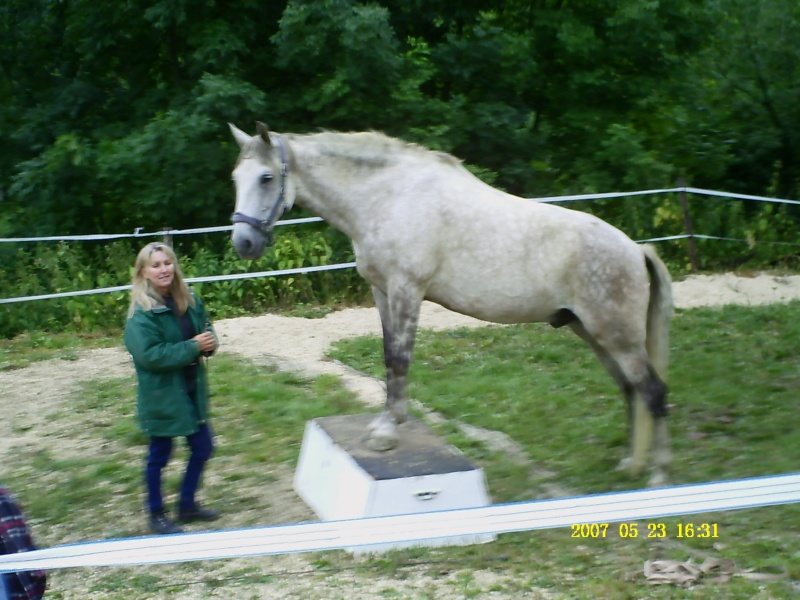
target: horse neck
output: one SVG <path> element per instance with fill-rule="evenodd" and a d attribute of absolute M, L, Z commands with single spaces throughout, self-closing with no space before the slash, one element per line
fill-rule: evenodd
<path fill-rule="evenodd" d="M 356 178 L 341 166 L 347 159 L 320 153 L 312 136 L 291 141 L 291 149 L 294 160 L 292 174 L 295 178 L 296 192 L 295 202 L 303 208 L 320 217 L 356 242 L 362 237 L 361 223 L 369 222 L 368 213 L 375 194 L 370 192 L 372 186 L 370 180 L 375 178 L 375 173 L 371 175 L 366 169 L 363 178 Z"/>

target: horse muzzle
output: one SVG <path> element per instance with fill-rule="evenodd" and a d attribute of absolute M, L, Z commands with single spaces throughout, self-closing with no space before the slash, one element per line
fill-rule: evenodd
<path fill-rule="evenodd" d="M 242 223 L 234 225 L 232 237 L 232 243 L 240 258 L 250 260 L 258 259 L 262 256 L 266 248 L 273 245 L 274 241 L 272 228 L 257 229 L 247 224 Z"/>

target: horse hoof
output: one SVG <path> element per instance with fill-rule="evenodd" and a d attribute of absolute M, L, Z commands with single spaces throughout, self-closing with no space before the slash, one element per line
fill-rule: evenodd
<path fill-rule="evenodd" d="M 662 471 L 658 471 L 653 473 L 648 482 L 648 488 L 657 488 L 664 487 L 668 485 L 668 478 L 666 474 Z"/>
<path fill-rule="evenodd" d="M 380 452 L 385 452 L 394 449 L 397 444 L 397 440 L 394 438 L 383 436 L 375 436 L 373 435 L 368 437 L 366 444 L 369 449 Z"/>
<path fill-rule="evenodd" d="M 370 422 L 368 429 L 368 434 L 366 443 L 367 447 L 375 451 L 384 452 L 393 449 L 398 444 L 398 437 L 396 431 L 396 425 L 389 413 L 383 412 Z"/>
<path fill-rule="evenodd" d="M 406 422 L 408 418 L 408 404 L 407 400 L 405 401 L 396 401 L 390 410 L 391 416 L 396 424 L 401 424 Z"/>
<path fill-rule="evenodd" d="M 385 411 L 384 411 L 371 420 L 367 427 L 367 429 L 371 435 L 385 436 L 387 434 L 375 433 L 393 426 L 393 418 Z"/>
<path fill-rule="evenodd" d="M 627 457 L 622 459 L 616 468 L 616 471 L 623 471 L 628 473 L 632 477 L 637 477 L 641 475 L 645 469 L 645 465 L 634 461 L 632 457 Z"/>
<path fill-rule="evenodd" d="M 393 413 L 394 420 L 396 424 L 402 424 L 406 422 L 408 417 L 407 414 L 398 415 L 398 414 Z"/>

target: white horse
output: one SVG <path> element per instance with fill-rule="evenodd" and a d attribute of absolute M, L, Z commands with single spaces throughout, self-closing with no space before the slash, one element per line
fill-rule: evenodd
<path fill-rule="evenodd" d="M 258 259 L 271 241 L 273 224 L 296 202 L 348 236 L 353 241 L 358 271 L 371 285 L 383 328 L 387 396 L 384 410 L 370 425 L 370 446 L 380 450 L 392 449 L 398 441 L 397 425 L 407 420 L 407 380 L 422 300 L 426 299 L 463 314 L 498 323 L 547 322 L 556 327 L 568 325 L 590 345 L 627 398 L 632 454 L 621 463 L 635 475 L 643 471 L 653 445 L 651 485 L 663 484 L 670 456 L 665 404 L 669 322 L 672 314 L 672 281 L 666 268 L 652 247 L 638 245 L 616 228 L 591 215 L 510 195 L 481 182 L 449 154 L 435 152 L 376 133 L 275 134 L 260 122 L 255 137 L 229 125 L 241 151 L 232 175 L 237 193 L 232 242 L 242 259 Z"/>

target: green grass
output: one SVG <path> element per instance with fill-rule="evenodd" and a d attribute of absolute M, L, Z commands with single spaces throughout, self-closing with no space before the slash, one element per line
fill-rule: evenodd
<path fill-rule="evenodd" d="M 441 332 L 420 331 L 411 372 L 409 395 L 450 420 L 508 433 L 541 467 L 558 472 L 564 485 L 587 493 L 640 486 L 645 480 L 630 482 L 624 474 L 609 476 L 609 472 L 625 454 L 627 442 L 626 417 L 623 401 L 615 385 L 587 347 L 571 333 L 537 324 Z M 800 466 L 800 445 L 793 442 L 798 431 L 792 415 L 800 380 L 800 301 L 786 306 L 682 311 L 672 322 L 669 417 L 676 457 L 673 470 L 674 479 L 683 483 L 789 472 Z M 331 356 L 375 377 L 382 375 L 381 342 L 375 336 L 343 340 L 335 345 Z"/>
<path fill-rule="evenodd" d="M 639 488 L 646 484 L 645 478 L 633 480 L 613 468 L 627 451 L 625 404 L 610 378 L 589 351 L 574 335 L 539 324 L 441 332 L 420 331 L 411 372 L 410 396 L 449 421 L 440 431 L 485 468 L 494 503 L 528 500 L 540 494 L 542 481 L 531 475 L 529 468 L 456 433 L 455 421 L 506 433 L 520 445 L 539 471 L 552 474 L 549 480 L 580 494 Z M 759 308 L 734 307 L 681 311 L 675 318 L 671 337 L 670 425 L 673 441 L 672 483 L 689 483 L 794 472 L 800 467 L 796 405 L 800 379 L 800 301 L 788 305 Z M 800 542 L 794 532 L 800 528 L 800 505 L 777 507 L 660 520 L 673 532 L 679 523 L 700 522 L 718 523 L 720 535 L 717 540 L 682 539 L 677 546 L 658 550 L 683 561 L 697 551 L 733 559 L 743 568 L 783 567 L 795 580 L 800 579 Z M 575 555 L 575 543 L 565 530 L 506 535 L 490 550 L 514 548 L 519 560 L 530 551 L 546 562 L 566 560 L 563 566 L 586 585 L 596 576 L 595 593 L 587 587 L 586 597 L 628 597 L 620 590 L 602 589 L 606 584 L 629 589 L 631 596 L 682 597 L 620 582 L 627 561 L 632 569 L 653 550 L 647 540 L 584 541 L 585 556 Z M 377 338 L 358 338 L 338 342 L 331 356 L 371 375 L 381 375 L 381 341 Z M 756 597 L 760 584 L 739 579 L 716 590 L 732 598 Z M 547 540 L 554 544 L 552 556 L 529 547 Z M 786 593 L 787 582 L 764 585 L 774 594 Z M 714 586 L 703 586 L 712 598 Z M 608 553 L 616 558 L 608 565 Z"/>
<path fill-rule="evenodd" d="M 37 331 L 19 335 L 11 339 L 0 339 L 0 370 L 15 369 L 22 368 L 34 362 L 54 358 L 59 358 L 66 361 L 75 360 L 81 350 L 104 347 L 111 347 L 119 344 L 120 332 L 110 332 L 99 334 L 61 334 Z"/>
<path fill-rule="evenodd" d="M 494 503 L 524 501 L 546 496 L 551 483 L 578 495 L 639 488 L 647 482 L 613 470 L 627 449 L 624 402 L 589 350 L 569 332 L 534 325 L 420 333 L 411 374 L 410 396 L 448 420 L 434 428 L 484 468 Z M 613 523 L 606 539 L 572 539 L 568 528 L 501 535 L 495 543 L 460 548 L 408 549 L 364 560 L 339 551 L 310 555 L 311 571 L 300 576 L 335 583 L 341 597 L 348 597 L 348 580 L 379 577 L 402 583 L 415 572 L 430 575 L 428 582 L 446 580 L 454 598 L 479 598 L 484 593 L 474 574 L 485 569 L 504 576 L 495 586 L 499 598 L 523 597 L 532 587 L 551 591 L 555 598 L 758 599 L 791 597 L 800 578 L 800 504 L 639 522 L 639 537 L 622 539 Z M 689 310 L 675 316 L 672 338 L 670 421 L 674 452 L 673 483 L 686 483 L 793 472 L 800 466 L 796 405 L 800 379 L 800 301 L 784 306 Z M 15 471 L 4 471 L 3 481 L 23 500 L 41 544 L 45 545 L 144 534 L 140 475 L 145 439 L 136 426 L 131 378 L 91 382 L 70 398 L 70 410 L 57 413 L 67 434 L 85 444 L 86 450 L 61 454 L 56 436 L 51 447 L 15 448 Z M 213 419 L 219 443 L 204 489 L 210 502 L 246 526 L 264 524 L 271 491 L 296 464 L 304 425 L 310 418 L 366 411 L 331 375 L 309 380 L 230 356 L 220 355 L 210 361 Z M 250 582 L 277 580 L 290 587 L 293 581 L 255 566 L 223 574 L 210 570 L 219 563 L 186 563 L 173 566 L 100 570 L 92 579 L 92 598 L 143 598 L 192 589 L 243 594 Z M 706 582 L 692 589 L 648 586 L 640 572 L 647 558 L 702 561 L 704 555 L 734 560 L 738 568 L 787 573 L 783 580 L 763 582 L 736 577 L 725 583 Z M 381 341 L 376 337 L 349 339 L 336 344 L 330 355 L 363 372 L 382 377 Z M 46 343 L 15 341 L 13 361 L 18 365 L 93 345 L 86 340 L 68 343 L 55 337 Z M 526 453 L 526 462 L 469 438 L 458 427 L 459 422 L 506 433 Z M 717 523 L 718 539 L 676 539 L 677 525 L 691 523 Z M 667 526 L 668 539 L 647 539 L 647 529 L 662 523 Z M 437 598 L 437 590 L 427 583 L 414 598 Z M 176 486 L 182 461 L 174 460 L 176 467 L 167 476 L 168 485 Z M 380 594 L 387 599 L 408 597 L 388 585 Z M 62 598 L 56 586 L 51 595 Z"/>

